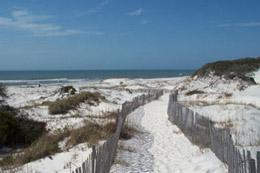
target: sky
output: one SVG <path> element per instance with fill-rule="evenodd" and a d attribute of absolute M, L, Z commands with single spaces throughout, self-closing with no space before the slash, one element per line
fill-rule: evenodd
<path fill-rule="evenodd" d="M 113 69 L 196 69 L 209 62 L 220 60 L 229 60 L 246 57 L 260 57 L 260 0 L 254 0 L 128 0 L 12 0 L 0 2 L 0 70 L 90 70 Z"/>

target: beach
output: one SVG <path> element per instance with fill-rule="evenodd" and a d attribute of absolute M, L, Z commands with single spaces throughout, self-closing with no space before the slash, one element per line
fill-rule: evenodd
<path fill-rule="evenodd" d="M 215 155 L 210 149 L 201 149 L 197 146 L 191 143 L 184 135 L 177 126 L 172 124 L 168 119 L 167 110 L 169 94 L 175 90 L 179 91 L 179 101 L 191 109 L 215 122 L 217 126 L 227 126 L 231 127 L 231 132 L 237 146 L 241 148 L 246 148 L 254 153 L 260 150 L 258 143 L 260 138 L 259 135 L 260 112 L 259 108 L 260 104 L 260 95 L 256 95 L 260 88 L 259 82 L 255 85 L 247 85 L 244 90 L 240 90 L 241 86 L 246 84 L 237 81 L 233 81 L 212 77 L 205 79 L 196 79 L 186 76 L 184 77 L 144 79 L 130 79 L 126 78 L 112 79 L 108 79 L 96 82 L 78 82 L 72 85 L 76 89 L 76 93 L 86 92 L 99 92 L 105 99 L 97 105 L 90 105 L 86 103 L 82 103 L 75 109 L 63 114 L 50 115 L 48 111 L 48 107 L 40 104 L 44 102 L 50 102 L 68 97 L 68 95 L 60 93 L 60 89 L 64 84 L 43 85 L 40 87 L 36 85 L 22 85 L 8 86 L 7 90 L 9 97 L 6 101 L 9 105 L 22 110 L 27 113 L 30 119 L 46 122 L 46 127 L 49 133 L 54 133 L 58 130 L 79 128 L 84 126 L 84 121 L 92 121 L 100 123 L 106 123 L 106 119 L 102 118 L 109 112 L 119 111 L 122 104 L 126 101 L 131 101 L 134 97 L 144 94 L 142 89 L 149 89 L 164 90 L 164 95 L 158 100 L 147 104 L 139 108 L 134 112 L 127 116 L 126 123 L 136 128 L 137 132 L 132 139 L 119 141 L 119 149 L 115 160 L 122 160 L 119 162 L 115 161 L 110 172 L 223 172 L 227 172 L 227 167 Z M 81 143 L 52 156 L 31 162 L 20 167 L 17 171 L 23 172 L 28 170 L 34 172 L 67 172 L 75 167 L 80 165 L 88 156 L 92 148 L 85 143 Z M 195 90 L 203 90 L 203 93 L 195 94 L 186 94 Z M 59 142 L 59 148 L 64 148 L 64 143 L 67 140 Z M 255 78 L 259 77 L 257 71 Z M 99 142 L 100 146 L 104 141 Z"/>

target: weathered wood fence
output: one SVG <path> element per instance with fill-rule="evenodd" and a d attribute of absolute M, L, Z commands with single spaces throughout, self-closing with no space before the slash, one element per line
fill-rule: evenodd
<path fill-rule="evenodd" d="M 124 124 L 127 115 L 134 111 L 136 109 L 140 106 L 144 105 L 149 102 L 157 99 L 163 94 L 163 90 L 146 90 L 146 95 L 144 94 L 140 96 L 136 97 L 130 102 L 125 102 L 122 106 L 122 110 L 118 113 L 117 120 L 117 126 L 116 131 L 104 144 L 97 148 L 96 149 L 93 145 L 92 152 L 88 157 L 82 164 L 81 166 L 75 169 L 72 173 L 109 173 L 111 167 L 113 163 L 113 161 L 115 157 L 121 130 Z"/>
<path fill-rule="evenodd" d="M 250 151 L 240 150 L 235 146 L 234 142 L 230 133 L 230 129 L 226 128 L 221 128 L 215 127 L 213 122 L 209 119 L 194 112 L 181 104 L 177 101 L 178 91 L 176 91 L 170 95 L 168 109 L 169 120 L 173 123 L 177 125 L 189 139 L 193 143 L 201 147 L 205 147 L 210 148 L 221 161 L 228 165 L 228 169 L 229 173 L 256 173 L 260 173 L 260 152 L 257 152 L 257 165 L 255 159 L 252 159 Z"/>

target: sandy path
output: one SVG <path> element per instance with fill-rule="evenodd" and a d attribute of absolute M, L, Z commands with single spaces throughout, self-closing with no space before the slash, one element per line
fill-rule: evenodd
<path fill-rule="evenodd" d="M 197 146 L 192 145 L 190 142 L 177 127 L 168 121 L 167 108 L 169 95 L 165 94 L 158 100 L 152 102 L 140 108 L 130 115 L 129 118 L 138 122 L 141 127 L 139 132 L 135 138 L 127 141 L 123 141 L 125 146 L 134 148 L 133 152 L 120 151 L 118 156 L 129 164 L 123 166 L 118 164 L 113 166 L 111 172 L 138 172 L 175 173 L 209 172 L 219 173 L 222 172 L 226 172 L 226 168 L 216 157 L 210 150 L 205 150 L 203 154 Z M 146 163 L 150 163 L 147 166 Z"/>
<path fill-rule="evenodd" d="M 176 167 L 178 167 L 183 160 L 190 157 L 194 154 L 199 152 L 199 148 L 192 145 L 188 139 L 180 132 L 178 128 L 169 121 L 168 122 L 167 108 L 167 104 L 166 100 L 168 95 L 164 95 L 160 100 L 147 104 L 144 108 L 145 113 L 141 123 L 142 126 L 154 136 L 154 143 L 150 149 L 151 153 L 153 153 L 155 161 L 154 162 L 154 172 L 172 172 L 176 171 Z"/>

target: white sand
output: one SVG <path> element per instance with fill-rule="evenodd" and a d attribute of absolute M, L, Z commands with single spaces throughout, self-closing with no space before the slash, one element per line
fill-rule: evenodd
<path fill-rule="evenodd" d="M 148 141 L 148 143 L 143 143 L 145 149 L 149 145 L 148 151 L 152 157 L 144 155 L 142 156 L 146 158 L 145 163 L 147 162 L 149 164 L 151 161 L 155 164 L 152 164 L 152 169 L 141 165 L 133 161 L 133 159 L 139 159 L 139 161 L 143 161 L 138 157 L 133 157 L 139 154 L 130 154 L 129 152 L 128 156 L 133 158 L 127 159 L 130 165 L 123 167 L 118 165 L 114 165 L 111 172 L 141 172 L 172 173 L 201 172 L 199 173 L 208 172 L 228 172 L 224 164 L 218 160 L 216 156 L 209 150 L 205 150 L 203 154 L 198 147 L 193 145 L 176 126 L 171 123 L 168 119 L 167 110 L 167 106 L 169 94 L 166 94 L 160 98 L 160 100 L 149 103 L 141 108 L 134 112 L 140 115 L 140 109 L 144 109 L 141 112 L 143 115 L 141 122 L 143 137 L 138 139 L 140 140 L 144 139 Z M 140 150 L 143 154 L 143 150 L 138 148 L 143 146 L 136 145 L 141 142 L 135 141 L 136 142 L 130 142 L 127 146 L 131 148 L 137 148 L 137 153 Z M 124 156 L 124 158 L 127 158 L 126 152 L 121 152 Z M 129 116 L 133 116 L 134 113 Z"/>
<path fill-rule="evenodd" d="M 253 76 L 256 83 L 260 84 L 260 69 L 257 70 L 259 71 L 254 72 Z"/>
<path fill-rule="evenodd" d="M 89 147 L 88 149 L 86 142 L 82 144 L 78 145 L 66 152 L 59 153 L 52 156 L 51 157 L 51 158 L 47 157 L 43 159 L 40 159 L 36 161 L 26 164 L 22 167 L 21 167 L 17 170 L 14 172 L 23 173 L 69 173 L 71 168 L 71 170 L 74 170 L 81 165 L 83 161 L 85 161 L 88 156 L 91 152 L 92 151 Z"/>
<path fill-rule="evenodd" d="M 179 100 L 183 102 L 191 109 L 200 114 L 211 119 L 222 126 L 227 124 L 231 130 L 232 135 L 235 140 L 238 147 L 245 147 L 253 151 L 252 157 L 255 157 L 255 151 L 260 149 L 259 143 L 260 139 L 260 125 L 260 85 L 249 85 L 244 82 L 236 80 L 227 80 L 214 76 L 210 76 L 209 78 L 196 80 L 190 79 L 176 85 L 176 88 L 180 89 Z M 186 95 L 187 91 L 198 90 L 205 92 L 202 94 L 196 94 L 189 96 Z M 255 73 L 254 78 L 257 79 L 260 75 L 259 71 Z"/>

